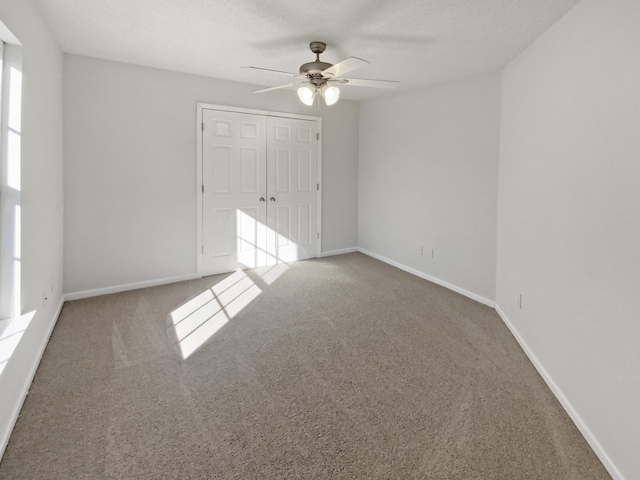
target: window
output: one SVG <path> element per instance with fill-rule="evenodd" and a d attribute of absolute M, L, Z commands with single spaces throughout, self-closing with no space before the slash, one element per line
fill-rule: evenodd
<path fill-rule="evenodd" d="M 0 52 L 2 63 L 2 69 L 0 107 L 0 149 L 2 162 L 0 192 L 0 318 L 10 318 L 20 315 L 21 301 L 21 146 L 21 111 L 22 87 L 21 48 L 14 45 L 6 45 L 0 42 Z"/>
<path fill-rule="evenodd" d="M 21 61 L 22 51 L 18 42 L 0 21 L 0 39 L 8 40 L 0 43 L 0 221 L 0 375 L 7 365 L 35 312 L 23 316 L 22 312 L 21 279 L 22 268 L 21 249 L 21 135 L 22 71 Z"/>

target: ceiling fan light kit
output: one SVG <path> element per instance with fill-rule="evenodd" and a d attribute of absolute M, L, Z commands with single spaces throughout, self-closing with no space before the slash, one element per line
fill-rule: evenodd
<path fill-rule="evenodd" d="M 318 93 L 323 97 L 327 106 L 334 105 L 338 101 L 340 94 L 339 87 L 329 86 L 325 84 L 319 87 L 314 85 L 301 87 L 297 89 L 298 96 L 301 102 L 308 106 L 312 106 L 315 98 Z"/>
<path fill-rule="evenodd" d="M 316 95 L 316 90 L 311 88 L 307 86 L 298 88 L 297 93 L 300 100 L 304 104 L 309 106 L 313 105 L 314 99 Z"/>
<path fill-rule="evenodd" d="M 340 95 L 340 91 L 338 87 L 332 86 L 326 84 L 321 87 L 320 91 L 325 100 L 325 103 L 329 106 L 334 105 L 338 100 Z"/>
<path fill-rule="evenodd" d="M 314 100 L 318 93 L 323 97 L 327 106 L 334 105 L 339 100 L 340 90 L 335 84 L 361 86 L 379 88 L 395 88 L 399 82 L 386 80 L 355 79 L 343 78 L 342 75 L 370 63 L 365 60 L 355 57 L 350 57 L 334 65 L 320 60 L 320 54 L 326 50 L 326 43 L 318 41 L 312 41 L 309 46 L 310 50 L 316 55 L 315 61 L 306 63 L 300 66 L 298 74 L 257 67 L 245 67 L 292 77 L 300 81 L 257 90 L 252 93 L 260 93 L 299 85 L 297 92 L 299 98 L 302 103 L 309 106 L 313 105 Z"/>

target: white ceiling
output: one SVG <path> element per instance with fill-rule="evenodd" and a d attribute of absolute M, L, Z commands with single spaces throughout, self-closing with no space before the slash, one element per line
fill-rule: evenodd
<path fill-rule="evenodd" d="M 482 73 L 499 70 L 576 4 L 579 0 L 327 0 L 321 2 L 306 0 L 35 0 L 40 6 L 62 48 L 66 52 L 265 86 L 287 83 L 288 78 L 240 68 L 246 65 L 296 72 L 300 64 L 315 60 L 307 44 L 315 39 L 329 44 L 321 60 L 335 64 L 350 55 L 368 60 L 371 64 L 347 75 L 352 77 L 397 80 L 401 82 L 400 89 L 414 89 L 430 84 Z M 385 90 L 346 86 L 341 89 L 343 98 L 361 100 L 389 92 Z"/>

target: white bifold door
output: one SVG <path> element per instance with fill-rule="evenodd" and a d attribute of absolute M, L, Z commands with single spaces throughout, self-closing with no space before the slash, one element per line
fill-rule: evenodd
<path fill-rule="evenodd" d="M 202 124 L 202 250 L 201 274 L 207 275 L 316 257 L 318 242 L 318 125 L 316 121 L 207 109 L 203 109 Z"/>

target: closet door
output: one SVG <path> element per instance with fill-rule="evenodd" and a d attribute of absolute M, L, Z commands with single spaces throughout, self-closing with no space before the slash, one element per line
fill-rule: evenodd
<path fill-rule="evenodd" d="M 202 142 L 202 176 L 203 180 L 202 203 L 202 274 L 207 275 L 266 265 L 267 260 L 267 240 L 266 143 L 266 116 L 206 109 L 203 111 Z"/>
<path fill-rule="evenodd" d="M 267 117 L 267 193 L 268 197 L 267 214 L 267 260 L 269 264 L 293 261 L 316 257 L 318 237 L 317 222 L 318 174 L 318 127 L 315 121 L 275 117 Z"/>

